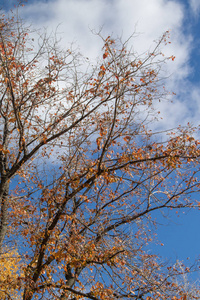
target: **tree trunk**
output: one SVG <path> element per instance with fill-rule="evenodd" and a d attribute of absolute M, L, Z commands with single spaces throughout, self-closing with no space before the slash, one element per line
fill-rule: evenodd
<path fill-rule="evenodd" d="M 1 208 L 0 215 L 0 254 L 2 251 L 3 242 L 4 240 L 6 235 L 8 223 L 8 199 L 9 187 L 9 183 L 8 179 L 2 181 L 0 185 L 0 210 Z"/>

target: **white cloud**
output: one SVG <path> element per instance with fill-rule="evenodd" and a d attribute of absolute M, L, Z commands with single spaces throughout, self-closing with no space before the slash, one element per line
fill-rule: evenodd
<path fill-rule="evenodd" d="M 199 15 L 200 11 L 200 1 L 198 0 L 189 0 L 190 7 L 195 17 L 197 17 Z"/>
<path fill-rule="evenodd" d="M 22 11 L 25 17 L 28 17 L 35 25 L 40 27 L 44 26 L 50 29 L 55 28 L 60 23 L 59 30 L 63 32 L 67 41 L 72 41 L 76 40 L 84 49 L 89 51 L 97 46 L 96 41 L 89 28 L 97 31 L 103 26 L 102 32 L 105 34 L 123 35 L 126 40 L 135 30 L 141 34 L 139 40 L 135 46 L 138 51 L 145 50 L 152 44 L 152 41 L 162 35 L 164 31 L 171 29 L 176 30 L 180 28 L 183 17 L 183 10 L 182 6 L 174 1 L 156 0 L 113 0 L 109 1 L 105 0 L 55 0 L 50 2 L 37 2 L 33 4 L 28 4 Z"/>
<path fill-rule="evenodd" d="M 175 92 L 179 94 L 186 85 L 188 75 L 191 71 L 189 61 L 192 48 L 192 36 L 187 35 L 183 30 L 183 26 L 185 10 L 184 6 L 179 1 L 159 0 L 109 0 L 56 0 L 46 2 L 38 1 L 31 4 L 28 3 L 22 10 L 23 17 L 32 22 L 35 27 L 46 27 L 49 31 L 54 30 L 60 24 L 58 29 L 63 39 L 62 44 L 69 47 L 70 42 L 76 42 L 80 47 L 82 53 L 86 56 L 93 60 L 97 57 L 102 45 L 102 41 L 89 30 L 92 29 L 98 31 L 103 25 L 102 34 L 106 36 L 111 34 L 121 36 L 126 39 L 134 32 L 138 33 L 137 37 L 132 39 L 133 49 L 140 54 L 153 45 L 153 41 L 158 39 L 166 30 L 171 30 L 171 44 L 166 47 L 164 51 L 168 55 L 172 54 L 176 56 L 175 62 L 166 64 L 164 77 L 172 74 L 170 78 L 167 82 L 167 86 Z M 171 127 L 183 121 L 186 114 L 188 119 L 193 118 L 192 113 L 188 110 L 187 93 L 184 93 L 184 99 L 178 100 L 174 99 L 174 103 L 167 113 L 165 103 L 161 108 L 167 116 L 167 123 Z M 191 7 L 195 10 L 200 9 L 200 1 L 190 0 Z M 200 107 L 194 112 L 199 115 Z M 190 97 L 191 101 L 195 97 Z"/>

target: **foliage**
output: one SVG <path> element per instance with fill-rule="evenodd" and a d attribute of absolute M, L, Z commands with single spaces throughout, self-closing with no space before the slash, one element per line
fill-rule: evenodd
<path fill-rule="evenodd" d="M 135 299 L 186 299 L 181 285 L 176 284 L 175 277 L 179 275 L 179 270 L 175 267 L 166 267 L 157 256 L 144 250 L 153 238 L 152 231 L 154 212 L 158 213 L 173 209 L 186 209 L 195 205 L 192 195 L 199 190 L 198 174 L 199 170 L 199 143 L 194 137 L 195 127 L 179 127 L 175 130 L 161 134 L 152 130 L 151 123 L 157 120 L 156 104 L 163 98 L 160 87 L 159 71 L 165 59 L 170 59 L 174 60 L 174 56 L 164 58 L 160 50 L 160 45 L 167 43 L 167 33 L 163 35 L 153 49 L 140 57 L 130 49 L 127 42 L 100 37 L 103 43 L 102 56 L 97 62 L 96 66 L 86 65 L 86 60 L 72 49 L 60 50 L 56 39 L 42 35 L 37 39 L 19 19 L 12 18 L 6 19 L 2 15 L 0 37 L 0 88 L 1 92 L 0 107 L 0 127 L 1 133 L 0 156 L 0 200 L 1 210 L 0 233 L 0 247 L 10 240 L 16 240 L 23 263 L 23 276 L 18 276 L 18 286 L 24 300 L 39 299 Z M 9 258 L 8 265 L 12 265 Z"/>
<path fill-rule="evenodd" d="M 0 267 L 1 271 L 0 276 L 0 298 L 3 299 L 18 299 L 19 295 L 19 293 L 17 290 L 19 286 L 18 285 L 18 279 L 20 275 L 19 273 L 20 267 L 20 259 L 18 254 L 16 250 L 12 250 L 4 249 L 4 252 L 1 254 L 0 259 Z"/>

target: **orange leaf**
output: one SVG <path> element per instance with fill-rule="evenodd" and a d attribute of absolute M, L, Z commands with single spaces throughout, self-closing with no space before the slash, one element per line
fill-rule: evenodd
<path fill-rule="evenodd" d="M 9 119 L 9 122 L 14 123 L 16 120 L 16 118 L 13 118 Z"/>
<path fill-rule="evenodd" d="M 105 52 L 103 55 L 103 59 L 104 59 L 108 56 L 108 52 Z"/>
<path fill-rule="evenodd" d="M 10 153 L 10 151 L 6 149 L 7 150 L 3 150 L 1 151 L 5 154 Z"/>

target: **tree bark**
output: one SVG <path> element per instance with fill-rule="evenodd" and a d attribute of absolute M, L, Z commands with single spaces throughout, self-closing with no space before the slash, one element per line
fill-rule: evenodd
<path fill-rule="evenodd" d="M 7 180 L 4 181 L 6 182 L 1 182 L 0 189 L 0 210 L 1 208 L 0 215 L 0 254 L 2 251 L 3 242 L 4 240 L 6 235 L 8 223 L 8 201 L 9 185 L 9 181 Z"/>

